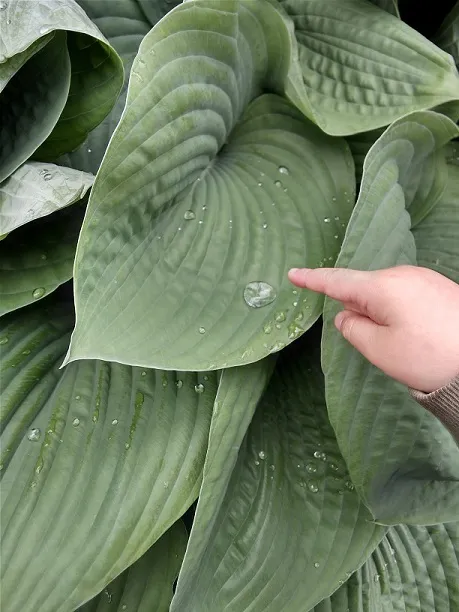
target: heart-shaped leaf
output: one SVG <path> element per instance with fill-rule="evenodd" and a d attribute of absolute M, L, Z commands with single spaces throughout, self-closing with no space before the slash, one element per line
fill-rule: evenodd
<path fill-rule="evenodd" d="M 219 610 L 255 610 L 259 612 L 303 612 L 334 591 L 342 581 L 365 561 L 384 534 L 384 528 L 372 522 L 368 511 L 361 502 L 349 479 L 326 411 L 323 380 L 319 362 L 320 354 L 319 334 L 308 334 L 305 338 L 283 351 L 265 394 L 259 404 L 240 450 L 239 455 L 224 496 L 207 527 L 201 524 L 199 530 L 205 540 L 205 548 L 195 568 L 191 567 L 193 535 L 183 570 L 171 608 L 175 612 L 207 612 Z M 216 497 L 225 485 L 216 484 Z M 202 492 L 212 484 L 204 480 Z M 223 403 L 218 410 L 231 408 Z M 212 494 L 207 489 L 206 498 Z"/>
<path fill-rule="evenodd" d="M 459 450 L 451 436 L 436 418 L 414 401 L 404 386 L 392 380 L 371 364 L 338 333 L 333 321 L 341 306 L 329 298 L 325 300 L 322 365 L 325 375 L 327 404 L 330 418 L 353 482 L 377 521 L 388 524 L 403 522 L 423 524 L 434 522 L 456 520 L 459 503 Z M 367 270 L 379 269 L 402 264 L 416 264 L 416 251 L 409 212 L 418 218 L 424 214 L 431 201 L 432 194 L 443 194 L 436 174 L 439 157 L 435 151 L 435 143 L 441 144 L 455 126 L 448 118 L 428 111 L 409 115 L 392 125 L 371 148 L 365 160 L 361 189 L 336 266 Z"/>
<path fill-rule="evenodd" d="M 2 508 L 2 602 L 10 612 L 54 612 L 74 609 L 98 593 L 112 580 L 141 556 L 183 513 L 198 496 L 217 381 L 216 372 L 205 375 L 145 370 L 99 361 L 82 361 L 63 370 L 59 368 L 73 322 L 70 304 L 58 304 L 56 292 L 52 299 L 5 316 L 0 321 L 0 372 L 2 383 L 1 444 Z"/>
<path fill-rule="evenodd" d="M 322 310 L 322 298 L 315 294 L 293 290 L 286 277 L 287 268 L 304 264 L 319 265 L 334 261 L 353 205 L 355 183 L 351 156 L 344 141 L 326 136 L 279 95 L 262 95 L 246 106 L 262 84 L 282 82 L 289 63 L 290 33 L 279 12 L 264 1 L 215 4 L 198 0 L 184 3 L 166 16 L 144 39 L 132 69 L 126 111 L 112 139 L 94 185 L 77 252 L 75 271 L 77 322 L 67 360 L 100 357 L 148 367 L 202 370 L 252 363 L 285 346 L 313 324 Z"/>
<path fill-rule="evenodd" d="M 412 111 L 428 109 L 459 98 L 459 75 L 451 57 L 399 19 L 365 0 L 281 0 L 282 6 L 294 21 L 299 55 L 298 59 L 304 82 L 303 93 L 287 84 L 287 91 L 301 110 L 329 134 L 346 135 L 375 129 L 386 125 Z"/>
<path fill-rule="evenodd" d="M 187 539 L 187 532 L 183 522 L 179 520 L 136 562 L 111 583 L 95 598 L 78 609 L 78 612 L 168 612 L 173 593 L 173 585 L 178 574 L 186 547 Z"/>

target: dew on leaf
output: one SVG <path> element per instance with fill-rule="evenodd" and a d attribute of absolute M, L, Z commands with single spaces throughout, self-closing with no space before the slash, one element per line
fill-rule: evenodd
<path fill-rule="evenodd" d="M 35 299 L 38 299 L 44 296 L 46 292 L 45 288 L 43 287 L 37 287 L 39 288 L 35 288 L 32 293 L 32 297 Z"/>
<path fill-rule="evenodd" d="M 243 293 L 244 300 L 249 307 L 256 308 L 261 308 L 273 302 L 277 296 L 275 289 L 268 283 L 261 281 L 254 281 L 247 284 Z"/>
<path fill-rule="evenodd" d="M 28 432 L 27 437 L 29 441 L 37 441 L 40 439 L 41 435 L 41 430 L 38 428 L 33 428 Z"/>
<path fill-rule="evenodd" d="M 313 480 L 312 480 L 308 482 L 308 490 L 313 493 L 317 493 L 319 490 L 319 488 L 317 482 Z"/>
<path fill-rule="evenodd" d="M 259 458 L 262 460 L 264 460 L 266 457 L 266 453 L 264 451 L 260 451 L 258 454 Z"/>
<path fill-rule="evenodd" d="M 73 422 L 72 420 L 72 425 L 75 427 L 79 426 L 80 422 L 80 420 L 78 418 L 74 418 Z"/>
<path fill-rule="evenodd" d="M 202 383 L 198 383 L 200 384 L 195 385 L 194 390 L 195 388 L 195 392 L 201 394 L 203 393 L 205 389 L 203 384 Z"/>
<path fill-rule="evenodd" d="M 187 220 L 194 220 L 196 217 L 195 213 L 191 210 L 186 210 L 184 214 L 184 219 Z"/>
<path fill-rule="evenodd" d="M 205 334 L 206 330 L 204 327 L 199 327 L 199 333 L 201 334 Z"/>
<path fill-rule="evenodd" d="M 289 174 L 289 172 L 288 168 L 284 166 L 280 166 L 279 168 L 279 172 L 282 174 L 287 175 Z"/>

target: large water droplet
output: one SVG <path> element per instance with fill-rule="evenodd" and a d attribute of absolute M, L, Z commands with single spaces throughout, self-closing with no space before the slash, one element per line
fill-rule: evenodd
<path fill-rule="evenodd" d="M 80 422 L 80 420 L 78 418 L 74 418 L 73 422 L 72 420 L 72 425 L 75 427 L 79 426 Z"/>
<path fill-rule="evenodd" d="M 27 437 L 29 441 L 37 441 L 40 439 L 41 435 L 41 430 L 38 428 L 33 428 L 28 432 Z"/>
<path fill-rule="evenodd" d="M 279 172 L 282 174 L 287 175 L 289 174 L 289 172 L 288 168 L 284 166 L 280 166 L 279 168 Z"/>
<path fill-rule="evenodd" d="M 319 488 L 317 482 L 313 480 L 312 480 L 308 482 L 308 490 L 313 493 L 315 493 L 319 491 Z"/>
<path fill-rule="evenodd" d="M 187 220 L 194 220 L 196 217 L 195 213 L 191 210 L 186 210 L 184 214 L 184 219 Z"/>
<path fill-rule="evenodd" d="M 39 287 L 33 290 L 32 296 L 34 299 L 38 299 L 44 296 L 46 292 L 46 291 L 44 287 Z"/>
<path fill-rule="evenodd" d="M 204 392 L 205 389 L 203 384 L 202 383 L 198 383 L 200 384 L 195 385 L 195 392 L 200 394 Z"/>
<path fill-rule="evenodd" d="M 262 460 L 264 460 L 266 457 L 266 453 L 264 451 L 260 451 L 258 454 L 259 458 Z"/>
<path fill-rule="evenodd" d="M 261 308 L 273 302 L 277 296 L 275 289 L 268 283 L 261 281 L 255 281 L 248 283 L 244 289 L 243 297 L 247 305 L 253 308 Z"/>

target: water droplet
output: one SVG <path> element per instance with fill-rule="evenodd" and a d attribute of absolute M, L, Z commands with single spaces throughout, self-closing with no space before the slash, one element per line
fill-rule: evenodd
<path fill-rule="evenodd" d="M 6 25 L 11 25 L 12 21 L 11 23 L 11 19 L 8 19 L 6 23 L 8 24 Z"/>
<path fill-rule="evenodd" d="M 22 355 L 26 355 L 26 356 L 30 354 L 32 352 L 28 349 L 27 349 L 23 351 L 22 350 Z"/>
<path fill-rule="evenodd" d="M 354 484 L 350 481 L 346 481 L 345 484 L 345 486 L 348 490 L 353 491 L 355 487 L 354 488 Z"/>
<path fill-rule="evenodd" d="M 277 296 L 276 292 L 270 284 L 262 281 L 255 281 L 248 283 L 244 289 L 243 296 L 247 305 L 253 308 L 261 308 L 273 302 Z"/>
<path fill-rule="evenodd" d="M 142 377 L 145 377 L 147 373 L 146 371 L 142 371 L 141 374 Z"/>
<path fill-rule="evenodd" d="M 104 591 L 105 594 L 108 600 L 109 605 L 112 601 L 112 595 L 107 588 Z"/>
<path fill-rule="evenodd" d="M 374 582 L 377 583 L 378 583 L 380 579 L 380 575 L 379 574 L 375 574 L 374 578 Z"/>
<path fill-rule="evenodd" d="M 38 299 L 44 296 L 46 292 L 45 288 L 41 287 L 39 287 L 33 290 L 32 296 L 34 299 Z"/>
<path fill-rule="evenodd" d="M 178 227 L 178 231 L 181 231 L 182 229 L 182 227 Z"/>
<path fill-rule="evenodd" d="M 127 608 L 127 604 L 123 604 L 121 608 L 122 610 L 126 610 Z"/>
<path fill-rule="evenodd" d="M 279 323 L 283 322 L 286 320 L 286 316 L 285 312 L 281 311 L 275 314 L 275 321 Z"/>
<path fill-rule="evenodd" d="M 187 220 L 194 220 L 196 217 L 195 213 L 191 210 L 186 210 L 184 214 L 184 219 Z"/>
<path fill-rule="evenodd" d="M 260 463 L 257 459 L 255 462 L 255 466 L 256 464 L 257 466 L 261 464 Z"/>
<path fill-rule="evenodd" d="M 75 428 L 76 427 L 80 424 L 80 420 L 78 418 L 74 418 L 73 422 L 72 420 L 72 424 Z"/>
<path fill-rule="evenodd" d="M 314 473 L 317 472 L 317 466 L 313 463 L 310 463 L 306 464 L 306 471 L 310 473 Z"/>
<path fill-rule="evenodd" d="M 31 441 L 37 441 L 39 440 L 41 436 L 41 432 L 39 428 L 32 428 L 27 435 L 28 440 Z"/>
<path fill-rule="evenodd" d="M 325 219 L 324 217 L 324 222 L 326 223 L 330 223 L 331 221 L 332 220 L 328 217 L 326 217 Z"/>
<path fill-rule="evenodd" d="M 320 563 L 319 562 L 315 562 L 314 565 L 314 566 L 316 569 L 320 567 Z"/>
<path fill-rule="evenodd" d="M 41 254 L 40 258 L 41 260 L 45 260 L 47 259 L 47 255 L 45 254 Z"/>
<path fill-rule="evenodd" d="M 332 198 L 332 202 L 336 202 L 337 200 L 337 199 L 334 195 Z"/>
<path fill-rule="evenodd" d="M 125 443 L 125 448 L 126 450 L 130 448 L 130 444 L 129 443 Z"/>
<path fill-rule="evenodd" d="M 202 383 L 198 383 L 200 384 L 195 385 L 195 392 L 200 394 L 204 392 L 205 389 L 203 384 Z"/>
<path fill-rule="evenodd" d="M 75 400 L 79 401 L 81 398 L 81 396 L 80 395 L 76 395 L 75 398 Z"/>
<path fill-rule="evenodd" d="M 275 468 L 274 464 L 271 464 L 270 466 L 270 470 L 273 471 L 275 470 Z"/>
<path fill-rule="evenodd" d="M 338 465 L 334 464 L 336 463 L 331 463 L 330 466 L 331 470 L 336 471 L 340 470 L 339 469 Z"/>
<path fill-rule="evenodd" d="M 313 493 L 315 493 L 319 491 L 318 483 L 315 481 L 312 480 L 308 482 L 308 490 Z"/>
<path fill-rule="evenodd" d="M 8 337 L 4 337 L 0 339 L 0 345 L 4 345 L 8 343 L 9 339 Z"/>
<path fill-rule="evenodd" d="M 163 375 L 162 382 L 162 387 L 165 388 L 168 386 L 168 380 L 166 375 Z"/>
<path fill-rule="evenodd" d="M 334 236 L 335 239 L 338 239 L 339 237 L 338 233 L 337 235 L 336 233 Z"/>
<path fill-rule="evenodd" d="M 293 307 L 299 306 L 298 305 L 298 301 L 296 300 L 292 303 Z"/>
<path fill-rule="evenodd" d="M 262 185 L 262 184 L 263 183 L 259 182 L 257 183 L 260 188 Z"/>
<path fill-rule="evenodd" d="M 277 342 L 270 348 L 270 352 L 277 352 L 284 348 L 285 347 L 285 343 L 281 342 Z"/>
<path fill-rule="evenodd" d="M 296 321 L 294 322 L 298 322 L 302 321 L 304 316 L 302 312 L 301 312 L 297 314 L 294 319 Z"/>
<path fill-rule="evenodd" d="M 164 488 L 168 489 L 167 488 L 169 487 L 169 483 L 168 481 L 164 481 L 163 484 Z"/>
<path fill-rule="evenodd" d="M 304 330 L 300 327 L 298 326 L 294 323 L 293 323 L 288 326 L 288 338 L 291 339 L 295 339 L 297 338 L 302 334 Z"/>
<path fill-rule="evenodd" d="M 5 10 L 7 7 L 7 2 L 1 1 L 0 4 L 0 10 Z"/>
<path fill-rule="evenodd" d="M 392 556 L 395 556 L 395 552 L 396 552 L 391 546 L 390 548 L 390 552 Z"/>
<path fill-rule="evenodd" d="M 263 326 L 263 330 L 265 334 L 270 334 L 272 331 L 272 324 L 270 323 L 268 323 Z"/>
<path fill-rule="evenodd" d="M 266 457 L 266 453 L 264 451 L 260 451 L 258 454 L 259 458 L 262 460 L 264 460 Z"/>
<path fill-rule="evenodd" d="M 206 331 L 207 330 L 203 327 L 199 327 L 199 332 L 200 334 L 204 334 Z"/>
<path fill-rule="evenodd" d="M 313 457 L 320 459 L 322 454 L 320 451 L 315 451 L 313 455 L 315 456 Z"/>
<path fill-rule="evenodd" d="M 334 219 L 335 221 L 339 221 L 340 219 L 340 217 L 339 216 L 335 216 Z"/>
<path fill-rule="evenodd" d="M 115 420 L 112 420 L 112 425 L 114 425 L 114 426 L 118 424 L 118 420 L 117 419 L 113 419 Z"/>
<path fill-rule="evenodd" d="M 282 182 L 278 180 L 277 179 L 274 183 L 274 185 L 278 188 L 282 188 Z"/>
<path fill-rule="evenodd" d="M 268 228 L 268 224 L 266 223 L 265 222 L 262 226 L 263 229 L 267 229 Z"/>
<path fill-rule="evenodd" d="M 88 148 L 87 151 L 88 153 L 92 153 L 92 149 L 90 148 Z"/>
<path fill-rule="evenodd" d="M 52 178 L 52 174 L 48 172 L 43 175 L 43 179 L 46 181 L 48 181 Z"/>
<path fill-rule="evenodd" d="M 183 382 L 182 380 L 178 380 L 177 379 L 176 384 L 177 389 L 181 389 L 183 386 Z"/>
<path fill-rule="evenodd" d="M 289 174 L 289 172 L 288 168 L 284 166 L 280 166 L 279 168 L 279 172 L 282 174 L 287 175 Z"/>

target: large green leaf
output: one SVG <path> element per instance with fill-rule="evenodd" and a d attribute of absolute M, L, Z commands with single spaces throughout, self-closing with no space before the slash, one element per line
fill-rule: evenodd
<path fill-rule="evenodd" d="M 398 5 L 398 0 L 369 0 L 373 4 L 395 16 L 400 17 Z"/>
<path fill-rule="evenodd" d="M 360 183 L 362 178 L 364 161 L 370 149 L 379 137 L 383 134 L 384 130 L 382 127 L 378 129 L 356 134 L 351 136 L 346 139 L 352 153 L 354 161 L 356 178 L 357 183 Z"/>
<path fill-rule="evenodd" d="M 416 243 L 418 264 L 433 269 L 459 283 L 459 165 L 448 165 L 448 181 L 444 192 L 440 200 L 429 214 L 418 226 L 413 229 L 413 233 Z"/>
<path fill-rule="evenodd" d="M 84 207 L 76 204 L 55 213 L 49 218 L 41 218 L 16 230 L 0 242 L 0 316 L 16 309 L 40 300 L 72 277 L 76 246 L 84 214 Z"/>
<path fill-rule="evenodd" d="M 303 75 L 304 85 L 303 93 L 287 84 L 287 91 L 293 101 L 328 134 L 347 135 L 382 127 L 411 111 L 428 109 L 459 97 L 459 77 L 453 59 L 398 18 L 364 0 L 284 0 L 280 3 L 294 21 L 296 37 L 298 41 L 299 65 Z"/>
<path fill-rule="evenodd" d="M 173 612 L 213 612 L 219 610 L 270 612 L 303 612 L 334 591 L 342 580 L 364 562 L 382 537 L 384 528 L 371 522 L 369 512 L 361 502 L 348 478 L 327 414 L 324 398 L 323 376 L 320 370 L 319 334 L 308 334 L 305 338 L 282 352 L 279 362 L 267 390 L 258 407 L 239 452 L 239 456 L 225 493 L 205 533 L 203 524 L 199 530 L 206 539 L 206 550 L 199 556 L 199 567 L 191 568 L 193 533 L 183 570 L 193 574 L 179 578 L 177 590 L 172 606 Z M 216 495 L 220 494 L 220 485 L 216 483 Z"/>
<path fill-rule="evenodd" d="M 183 603 L 188 601 L 195 587 L 196 580 L 202 579 L 201 564 L 212 549 L 213 539 L 219 526 L 217 522 L 225 500 L 225 496 L 244 436 L 251 421 L 257 405 L 269 379 L 275 362 L 274 358 L 267 359 L 239 368 L 231 368 L 224 371 L 216 398 L 210 431 L 208 448 L 203 473 L 203 479 L 186 554 L 180 574 L 172 610 L 182 610 Z"/>
<path fill-rule="evenodd" d="M 78 0 L 80 5 L 118 53 L 123 61 L 125 73 L 125 79 L 122 91 L 113 109 L 96 129 L 91 132 L 85 142 L 77 150 L 60 160 L 67 165 L 96 174 L 101 162 L 110 138 L 120 118 L 125 105 L 127 88 L 131 67 L 141 41 L 148 32 L 153 24 L 148 23 L 144 13 L 136 0 Z M 158 12 L 158 20 L 167 12 L 164 7 L 164 13 L 160 12 L 164 4 L 157 0 L 148 0 L 148 5 Z"/>
<path fill-rule="evenodd" d="M 92 184 L 94 177 L 90 174 L 67 168 L 60 167 L 53 164 L 45 164 L 34 162 L 28 162 L 19 168 L 4 182 L 0 186 L 0 234 L 5 234 L 29 222 L 50 214 L 83 198 Z"/>
<path fill-rule="evenodd" d="M 72 0 L 35 0 L 29 3 L 18 0 L 9 0 L 2 12 L 2 35 L 0 51 L 4 61 L 0 69 L 0 83 L 3 87 L 10 79 L 0 98 L 2 106 L 8 109 L 3 118 L 0 149 L 10 165 L 16 163 L 10 172 L 20 165 L 41 145 L 36 154 L 41 160 L 55 158 L 79 145 L 86 137 L 87 133 L 100 123 L 113 106 L 123 81 L 123 70 L 121 60 L 80 7 Z M 14 160 L 2 151 L 6 147 L 10 148 L 9 139 L 13 139 L 15 150 Z M 33 140 L 23 137 L 18 141 L 14 134 L 28 135 L 30 129 L 36 134 Z M 40 42 L 41 38 L 47 41 L 43 46 Z"/>
<path fill-rule="evenodd" d="M 99 361 L 82 361 L 59 370 L 73 321 L 71 306 L 48 300 L 5 316 L 0 321 L 0 374 L 2 382 L 1 428 L 2 602 L 9 612 L 51 612 L 72 610 L 100 592 L 106 585 L 141 556 L 184 512 L 198 495 L 217 383 L 216 372 L 205 375 L 145 370 Z"/>
<path fill-rule="evenodd" d="M 187 539 L 187 531 L 181 520 L 176 523 L 135 563 L 112 582 L 95 598 L 77 610 L 81 612 L 168 612 L 173 593 L 173 585 L 178 574 L 186 547 Z"/>
<path fill-rule="evenodd" d="M 50 135 L 61 115 L 68 97 L 70 84 L 70 61 L 64 32 L 60 32 L 26 62 L 8 83 L 0 95 L 0 112 L 2 119 L 0 134 L 0 183 L 31 156 L 44 140 Z M 0 63 L 0 74 L 8 69 L 8 62 L 4 67 Z"/>
<path fill-rule="evenodd" d="M 244 3 L 193 1 L 184 3 L 166 16 L 144 39 L 132 69 L 126 111 L 112 139 L 94 185 L 77 252 L 75 272 L 77 322 L 67 360 L 99 357 L 142 366 L 202 370 L 254 362 L 292 341 L 317 319 L 322 309 L 322 297 L 293 290 L 286 277 L 287 268 L 300 264 L 319 265 L 334 261 L 353 204 L 354 182 L 352 159 L 344 140 L 327 137 L 279 95 L 262 95 L 246 106 L 263 84 L 281 82 L 289 65 L 290 33 L 280 13 L 263 0 Z M 268 284 L 264 308 L 249 307 L 243 296 L 257 282 Z"/>
<path fill-rule="evenodd" d="M 428 611 L 455 612 L 459 607 L 459 522 L 424 527 L 400 525 L 391 528 L 363 567 L 351 576 L 349 580 L 329 598 L 323 601 L 314 608 L 314 612 L 413 612 Z"/>
<path fill-rule="evenodd" d="M 459 450 L 450 434 L 433 416 L 413 400 L 405 387 L 389 378 L 370 363 L 341 336 L 332 322 L 341 306 L 327 298 L 325 302 L 322 362 L 326 381 L 326 394 L 329 416 L 354 483 L 376 520 L 389 524 L 403 522 L 424 524 L 456 520 L 459 506 Z M 432 194 L 437 181 L 432 162 L 432 148 L 447 136 L 450 121 L 441 115 L 427 111 L 410 115 L 391 126 L 370 150 L 365 161 L 361 189 L 336 266 L 367 270 L 416 263 L 416 249 L 413 236 L 410 231 L 411 221 L 407 208 L 416 216 L 418 212 L 426 210 L 425 194 Z"/>

